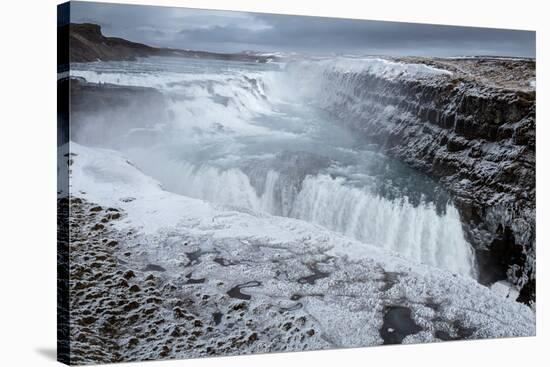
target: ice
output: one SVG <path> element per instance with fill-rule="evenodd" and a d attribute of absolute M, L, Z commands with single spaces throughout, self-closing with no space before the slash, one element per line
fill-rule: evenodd
<path fill-rule="evenodd" d="M 393 80 L 398 78 L 403 79 L 416 79 L 437 76 L 451 76 L 452 72 L 423 64 L 397 62 L 380 58 L 342 58 L 333 58 L 325 60 L 320 60 L 316 62 L 301 62 L 289 63 L 287 67 L 289 70 L 296 69 L 311 73 L 337 72 L 344 73 L 361 73 L 374 75 L 381 78 Z"/>

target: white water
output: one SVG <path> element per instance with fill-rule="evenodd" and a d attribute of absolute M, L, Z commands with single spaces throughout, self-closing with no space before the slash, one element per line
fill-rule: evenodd
<path fill-rule="evenodd" d="M 332 178 L 326 175 L 307 178 L 293 208 L 293 216 L 327 227 L 367 243 L 372 243 L 397 252 L 418 262 L 447 269 L 459 274 L 470 274 L 473 266 L 469 246 L 464 239 L 457 209 L 449 205 L 444 215 L 438 215 L 433 204 L 422 204 L 416 207 L 410 204 L 406 198 L 391 201 L 356 188 L 346 186 L 342 178 Z"/>
<path fill-rule="evenodd" d="M 149 144 L 135 144 L 128 137 L 137 129 L 131 129 L 124 135 L 101 143 L 122 150 L 147 174 L 157 179 L 170 191 L 224 205 L 305 220 L 344 234 L 352 238 L 397 252 L 413 261 L 441 268 L 467 276 L 475 276 L 472 249 L 465 239 L 457 210 L 450 203 L 439 204 L 438 195 L 442 190 L 431 180 L 374 151 L 320 108 L 333 105 L 338 95 L 326 89 L 328 73 L 341 72 L 338 89 L 348 88 L 351 92 L 362 72 L 379 74 L 387 78 L 411 78 L 442 74 L 437 70 L 423 66 L 392 63 L 383 60 L 319 61 L 314 66 L 302 63 L 285 67 L 274 65 L 255 65 L 236 62 L 152 58 L 132 63 L 94 63 L 80 66 L 70 73 L 93 82 L 156 88 L 163 93 L 172 119 L 165 121 L 151 121 L 150 126 L 140 127 L 140 132 L 150 133 Z M 112 122 L 107 110 L 103 121 L 94 115 L 94 126 L 108 128 Z M 88 135 L 72 136 L 74 140 L 86 143 L 91 130 L 86 130 Z M 132 111 L 128 111 L 128 122 L 131 127 Z M 358 98 L 348 109 L 362 102 Z M 347 110 L 337 113 L 341 117 Z"/>

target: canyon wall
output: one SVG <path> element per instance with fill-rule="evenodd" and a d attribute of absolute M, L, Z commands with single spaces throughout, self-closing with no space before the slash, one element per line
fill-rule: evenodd
<path fill-rule="evenodd" d="M 530 304 L 535 300 L 535 99 L 534 80 L 535 62 L 530 60 L 484 59 L 417 59 L 397 60 L 416 62 L 451 70 L 452 75 L 436 75 L 422 78 L 388 77 L 380 74 L 330 69 L 324 70 L 320 92 L 329 97 L 323 98 L 324 108 L 361 134 L 371 143 L 377 144 L 384 152 L 441 181 L 451 194 L 461 216 L 468 239 L 476 249 L 480 283 L 489 284 L 506 278 L 520 290 L 518 301 Z"/>

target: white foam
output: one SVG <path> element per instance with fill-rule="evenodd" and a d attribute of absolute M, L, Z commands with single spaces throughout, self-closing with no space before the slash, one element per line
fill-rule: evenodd
<path fill-rule="evenodd" d="M 343 233 L 363 242 L 373 244 L 395 251 L 416 262 L 438 267 L 463 275 L 474 276 L 474 257 L 471 247 L 464 238 L 458 211 L 453 206 L 448 205 L 444 214 L 439 215 L 433 204 L 421 204 L 415 207 L 405 198 L 401 200 L 389 200 L 372 194 L 361 189 L 347 186 L 343 178 L 332 178 L 326 174 L 313 177 L 307 177 L 293 207 L 292 216 L 322 225 L 327 228 Z"/>

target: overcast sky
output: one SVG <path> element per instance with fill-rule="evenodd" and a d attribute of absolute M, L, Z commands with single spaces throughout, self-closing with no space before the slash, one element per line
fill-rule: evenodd
<path fill-rule="evenodd" d="M 267 51 L 287 51 L 317 54 L 370 54 L 436 56 L 487 55 L 535 57 L 535 32 L 497 29 L 445 26 L 390 22 L 266 14 L 164 7 L 81 2 L 71 2 L 71 22 L 89 22 L 100 24 L 105 35 L 118 37 L 155 46 L 223 52 L 237 52 L 246 50 Z"/>

